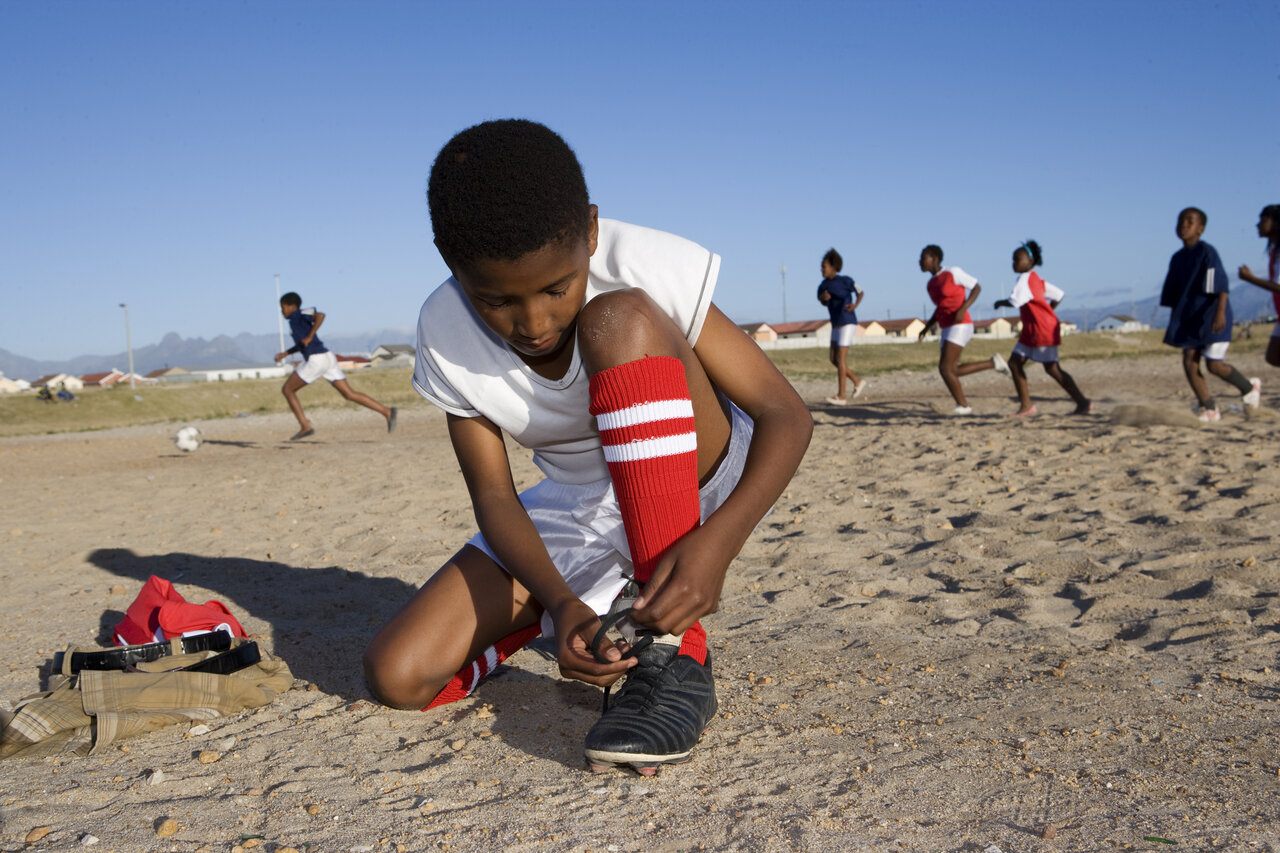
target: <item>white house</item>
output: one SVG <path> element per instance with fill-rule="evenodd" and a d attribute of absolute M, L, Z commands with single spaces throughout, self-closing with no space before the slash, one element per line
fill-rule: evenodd
<path fill-rule="evenodd" d="M 199 369 L 192 370 L 191 374 L 209 381 L 229 381 L 245 379 L 282 378 L 292 372 L 293 365 L 262 365 Z"/>
<path fill-rule="evenodd" d="M 63 389 L 73 392 L 81 392 L 84 387 L 83 381 L 78 377 L 63 373 L 57 373 L 43 376 L 33 382 L 31 387 L 47 387 L 52 391 Z"/>
<path fill-rule="evenodd" d="M 1130 316 L 1126 315 L 1113 314 L 1105 317 L 1094 325 L 1094 329 L 1098 331 L 1127 332 L 1137 332 L 1149 330 L 1149 326 Z"/>
<path fill-rule="evenodd" d="M 25 391 L 29 391 L 32 387 L 30 383 L 22 379 L 10 379 L 4 376 L 3 372 L 0 372 L 0 393 L 17 393 Z"/>
<path fill-rule="evenodd" d="M 404 367 L 414 367 L 416 358 L 416 350 L 413 345 L 405 344 L 379 345 L 370 355 L 372 367 L 377 368 Z"/>

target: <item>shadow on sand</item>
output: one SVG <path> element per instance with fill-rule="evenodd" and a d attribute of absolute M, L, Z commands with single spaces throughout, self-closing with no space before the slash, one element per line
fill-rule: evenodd
<path fill-rule="evenodd" d="M 96 549 L 87 558 L 93 564 L 116 575 L 136 581 L 139 588 L 152 574 L 180 585 L 189 584 L 208 590 L 212 598 L 222 600 L 243 623 L 248 616 L 269 624 L 268 648 L 288 662 L 295 676 L 313 683 L 325 692 L 350 698 L 370 698 L 361 667 L 361 655 L 372 636 L 417 590 L 400 579 L 373 577 L 339 567 L 301 568 L 278 562 L 238 558 L 214 558 L 178 552 L 146 556 L 124 549 Z M 111 645 L 111 630 L 124 614 L 110 611 L 102 617 L 100 643 Z"/>

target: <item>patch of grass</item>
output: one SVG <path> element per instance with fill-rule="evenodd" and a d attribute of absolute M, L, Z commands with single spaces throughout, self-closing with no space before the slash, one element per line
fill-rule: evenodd
<path fill-rule="evenodd" d="M 281 392 L 282 378 L 251 380 L 146 384 L 131 390 L 127 384 L 110 388 L 87 388 L 72 402 L 46 403 L 31 394 L 0 395 L 0 436 L 86 431 L 155 423 L 177 423 L 241 415 L 289 412 Z M 388 405 L 427 404 L 412 390 L 410 368 L 351 372 L 347 378 L 352 387 Z M 302 390 L 298 395 L 306 409 L 352 406 L 324 380 Z"/>

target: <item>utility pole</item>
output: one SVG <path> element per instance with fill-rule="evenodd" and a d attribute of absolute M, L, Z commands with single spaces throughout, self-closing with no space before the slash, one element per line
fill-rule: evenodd
<path fill-rule="evenodd" d="M 128 361 L 129 379 L 131 389 L 136 389 L 134 363 L 131 342 L 131 336 L 128 307 L 125 303 L 118 304 L 124 311 L 126 330 L 126 337 Z"/>
<path fill-rule="evenodd" d="M 787 282 L 786 279 L 787 271 L 787 267 L 783 265 L 780 266 L 782 293 L 782 314 L 784 323 L 788 321 L 787 312 L 786 289 Z"/>
<path fill-rule="evenodd" d="M 285 351 L 283 329 L 283 316 L 279 309 L 281 293 L 280 294 L 279 274 L 275 274 L 276 306 L 276 318 L 278 322 L 279 340 L 279 352 Z"/>

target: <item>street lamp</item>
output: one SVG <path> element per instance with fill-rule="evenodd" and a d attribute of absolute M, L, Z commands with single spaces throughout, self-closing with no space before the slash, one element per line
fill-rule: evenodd
<path fill-rule="evenodd" d="M 131 389 L 136 389 L 134 366 L 133 356 L 131 342 L 131 336 L 128 307 L 125 303 L 118 304 L 124 311 L 126 330 L 126 338 L 128 358 L 129 379 Z"/>
<path fill-rule="evenodd" d="M 785 265 L 780 266 L 782 293 L 782 305 L 783 323 L 787 322 L 786 288 L 786 279 L 787 269 Z"/>
<path fill-rule="evenodd" d="M 279 338 L 279 351 L 284 351 L 283 316 L 280 310 L 280 299 L 281 295 L 280 291 L 279 274 L 275 274 L 276 305 L 276 309 L 275 313 L 278 324 Z"/>

